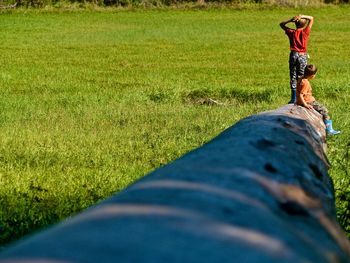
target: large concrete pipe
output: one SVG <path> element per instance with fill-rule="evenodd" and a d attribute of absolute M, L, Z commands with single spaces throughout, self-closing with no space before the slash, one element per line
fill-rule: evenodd
<path fill-rule="evenodd" d="M 324 153 L 325 141 L 324 127 L 319 113 L 292 105 L 288 105 L 274 111 L 264 112 L 242 120 L 202 147 L 153 172 L 113 197 L 58 225 L 22 241 L 8 248 L 2 253 L 0 262 L 42 262 L 58 263 L 89 262 L 199 262 L 279 263 L 314 262 L 349 262 L 350 248 L 348 240 L 336 221 L 335 214 L 333 184 L 327 173 L 329 164 Z"/>

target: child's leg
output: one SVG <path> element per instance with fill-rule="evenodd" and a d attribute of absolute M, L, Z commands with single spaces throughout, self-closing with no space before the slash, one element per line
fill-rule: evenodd
<path fill-rule="evenodd" d="M 290 80 L 291 98 L 289 102 L 290 103 L 295 103 L 296 101 L 296 96 L 297 78 L 297 56 L 298 54 L 296 52 L 292 51 L 290 53 L 289 62 Z"/>
<path fill-rule="evenodd" d="M 340 131 L 336 130 L 333 129 L 332 120 L 330 120 L 330 117 L 327 108 L 316 101 L 315 101 L 311 104 L 315 110 L 321 114 L 322 114 L 324 122 L 326 127 L 326 131 L 327 135 L 335 135 L 340 133 Z"/>
<path fill-rule="evenodd" d="M 321 114 L 323 118 L 324 121 L 331 119 L 330 118 L 328 111 L 328 109 L 323 105 L 316 101 L 312 102 L 311 104 L 315 110 Z"/>
<path fill-rule="evenodd" d="M 289 58 L 289 62 L 290 80 L 290 88 L 296 90 L 297 84 L 297 67 L 298 53 L 291 50 Z"/>
<path fill-rule="evenodd" d="M 303 76 L 304 76 L 305 66 L 306 68 L 307 62 L 307 54 L 303 54 L 305 55 L 298 54 L 297 63 L 297 78 L 299 78 Z"/>

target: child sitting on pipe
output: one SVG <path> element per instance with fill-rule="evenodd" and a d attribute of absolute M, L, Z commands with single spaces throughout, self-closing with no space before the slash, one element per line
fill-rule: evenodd
<path fill-rule="evenodd" d="M 313 79 L 317 72 L 317 68 L 314 64 L 310 64 L 305 67 L 304 75 L 298 79 L 297 86 L 297 99 L 296 104 L 303 106 L 309 109 L 313 109 L 320 113 L 323 117 L 323 120 L 326 126 L 326 131 L 327 135 L 335 135 L 340 133 L 340 131 L 334 130 L 332 126 L 332 121 L 329 116 L 327 108 L 316 101 L 312 94 L 312 89 L 309 80 Z"/>

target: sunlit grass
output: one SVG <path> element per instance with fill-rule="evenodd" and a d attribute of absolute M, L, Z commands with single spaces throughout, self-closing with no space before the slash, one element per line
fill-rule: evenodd
<path fill-rule="evenodd" d="M 347 154 L 349 142 L 349 58 L 348 45 L 350 36 L 347 32 L 349 8 L 330 8 L 298 10 L 279 9 L 269 10 L 217 10 L 195 11 L 191 10 L 115 12 L 48 12 L 26 11 L 0 13 L 1 32 L 0 83 L 0 194 L 1 202 L 0 221 L 1 235 L 0 244 L 4 244 L 40 227 L 46 226 L 73 214 L 122 189 L 145 174 L 203 144 L 240 119 L 255 113 L 279 107 L 289 101 L 288 74 L 288 40 L 278 26 L 280 21 L 302 12 L 314 15 L 316 19 L 309 46 L 312 62 L 318 65 L 319 73 L 313 84 L 316 97 L 330 109 L 336 128 L 343 130 L 343 134 L 329 141 L 329 156 L 333 165 L 331 172 L 341 200 L 340 217 L 345 228 L 348 221 L 348 179 L 349 166 Z M 204 101 L 209 98 L 216 100 L 221 105 L 207 106 Z"/>

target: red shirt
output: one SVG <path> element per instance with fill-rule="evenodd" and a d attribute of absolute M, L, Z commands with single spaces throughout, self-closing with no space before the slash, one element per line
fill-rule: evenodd
<path fill-rule="evenodd" d="M 287 35 L 289 39 L 290 43 L 290 50 L 291 50 L 303 53 L 307 51 L 307 47 L 308 39 L 311 29 L 307 26 L 306 28 L 302 29 L 303 28 L 297 29 L 289 29 L 285 30 L 285 32 Z"/>

